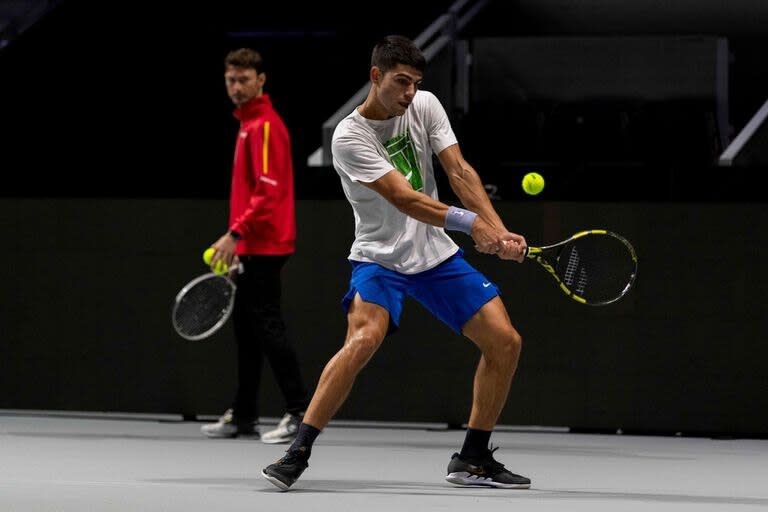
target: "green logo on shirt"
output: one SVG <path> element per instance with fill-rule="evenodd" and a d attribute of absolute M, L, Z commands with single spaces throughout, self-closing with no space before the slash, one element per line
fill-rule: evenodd
<path fill-rule="evenodd" d="M 389 140 L 385 145 L 387 151 L 392 163 L 398 171 L 404 175 L 415 191 L 422 191 L 423 187 L 423 183 L 422 176 L 414 144 L 408 131 Z"/>

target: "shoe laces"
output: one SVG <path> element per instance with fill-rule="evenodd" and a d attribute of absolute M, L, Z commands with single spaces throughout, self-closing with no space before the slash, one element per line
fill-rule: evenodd
<path fill-rule="evenodd" d="M 506 471 L 504 464 L 494 459 L 493 454 L 500 447 L 495 447 L 491 444 L 488 450 L 484 459 L 484 465 L 494 474 L 500 473 Z"/>
<path fill-rule="evenodd" d="M 289 448 L 286 453 L 278 462 L 282 464 L 293 464 L 301 460 L 304 461 L 309 458 L 309 451 L 306 446 L 302 446 L 294 449 Z"/>

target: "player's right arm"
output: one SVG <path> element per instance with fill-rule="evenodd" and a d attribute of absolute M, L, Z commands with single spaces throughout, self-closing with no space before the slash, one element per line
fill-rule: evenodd
<path fill-rule="evenodd" d="M 394 169 L 374 181 L 362 184 L 370 188 L 381 195 L 401 212 L 417 220 L 439 227 L 445 227 L 449 206 L 422 193 L 414 190 L 402 174 Z M 493 227 L 481 217 L 477 216 L 472 226 L 470 235 L 481 252 L 490 253 L 496 253 L 502 245 L 504 239 L 497 228 Z"/>
<path fill-rule="evenodd" d="M 447 216 L 451 210 L 449 206 L 421 192 L 415 191 L 402 173 L 392 167 L 390 162 L 379 154 L 376 149 L 376 141 L 365 132 L 352 130 L 349 122 L 342 121 L 337 127 L 333 137 L 332 150 L 335 168 L 357 182 L 371 189 L 379 194 L 401 212 L 421 222 L 440 227 L 446 227 Z M 507 252 L 503 242 L 512 235 L 502 227 L 500 221 L 493 225 L 481 215 L 477 215 L 471 225 L 458 228 L 472 237 L 479 252 L 503 256 Z M 474 216 L 476 212 L 465 212 Z M 451 221 L 451 228 L 457 229 Z"/>

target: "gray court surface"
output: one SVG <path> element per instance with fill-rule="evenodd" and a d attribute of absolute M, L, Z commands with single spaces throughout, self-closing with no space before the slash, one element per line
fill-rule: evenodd
<path fill-rule="evenodd" d="M 572 434 L 562 430 L 501 428 L 492 437 L 498 459 L 513 471 L 531 477 L 533 484 L 529 491 L 457 487 L 443 481 L 451 454 L 461 446 L 463 431 L 408 425 L 333 423 L 318 437 L 308 469 L 290 492 L 281 492 L 260 476 L 261 468 L 283 455 L 286 445 L 267 445 L 255 440 L 210 440 L 199 435 L 200 423 L 161 418 L 80 416 L 0 411 L 0 511 L 187 511 L 427 511 L 434 510 L 521 511 L 735 511 L 768 510 L 768 440 L 716 440 L 700 438 Z"/>

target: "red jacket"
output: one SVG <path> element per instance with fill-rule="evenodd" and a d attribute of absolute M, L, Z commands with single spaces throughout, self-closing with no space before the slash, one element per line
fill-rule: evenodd
<path fill-rule="evenodd" d="M 236 143 L 233 166 L 230 202 L 230 229 L 243 235 L 237 246 L 238 255 L 258 254 L 269 255 L 283 255 L 294 253 L 296 231 L 295 220 L 293 171 L 290 136 L 284 123 L 273 107 L 268 94 L 254 98 L 234 111 L 235 117 L 240 120 L 240 128 Z"/>

